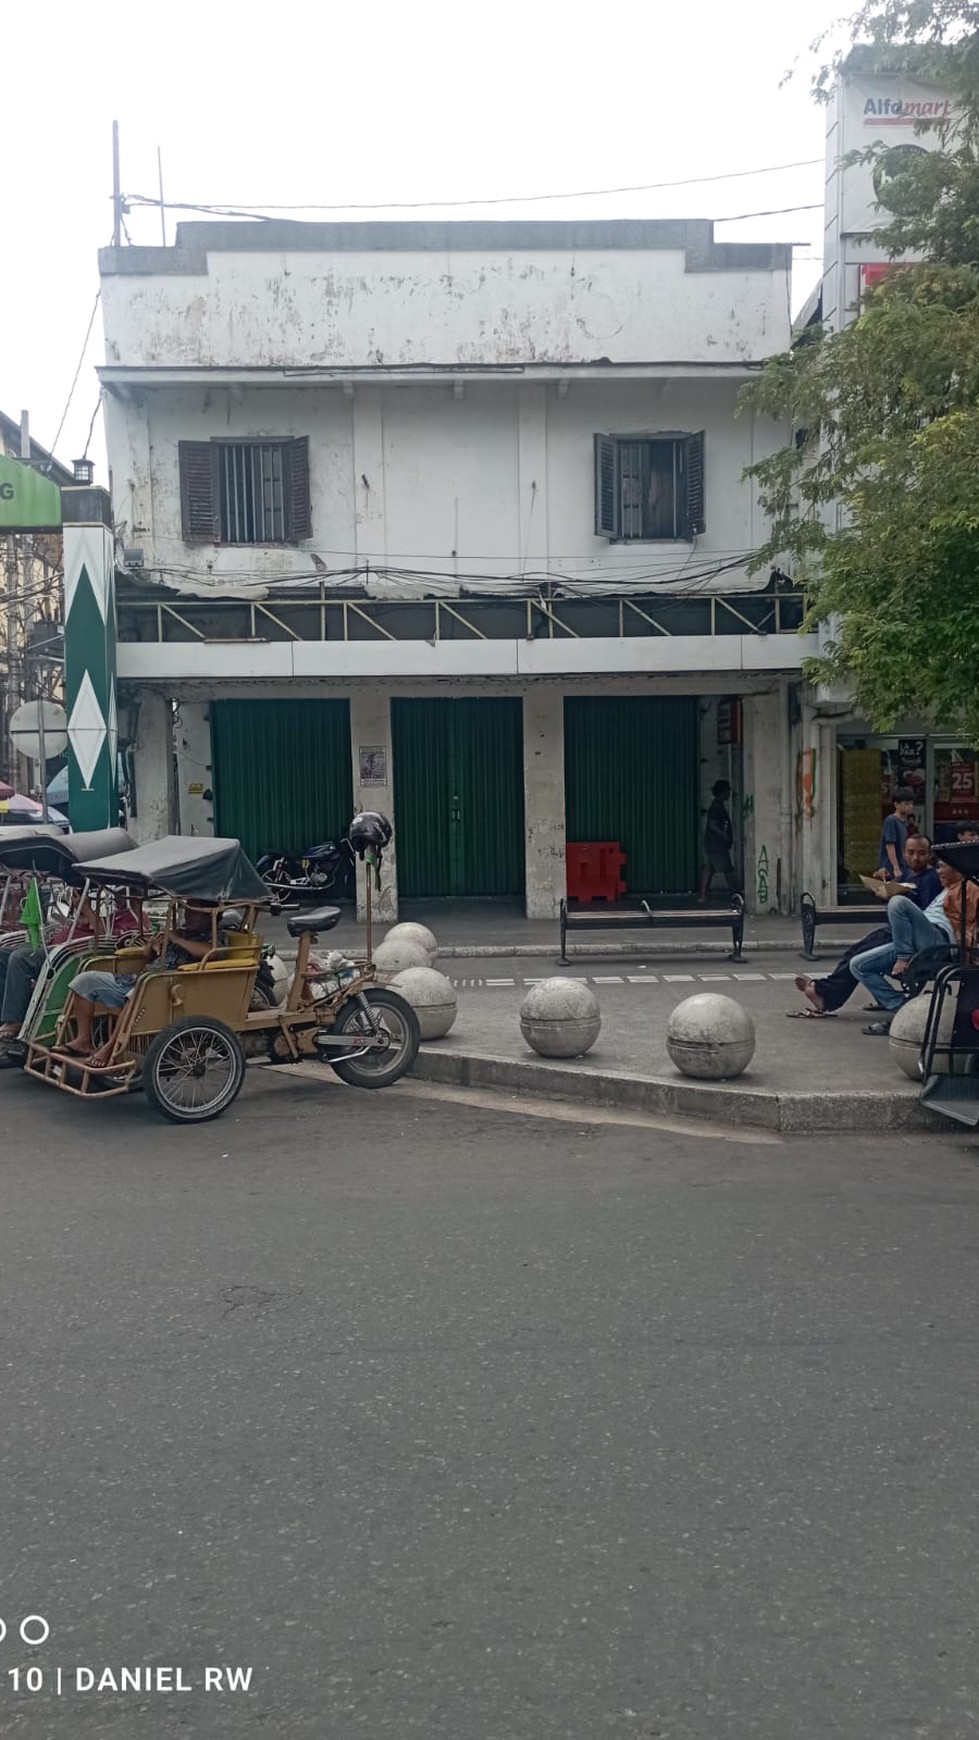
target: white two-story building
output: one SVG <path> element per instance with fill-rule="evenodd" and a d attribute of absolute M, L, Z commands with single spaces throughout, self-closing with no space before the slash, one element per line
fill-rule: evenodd
<path fill-rule="evenodd" d="M 695 890 L 706 797 L 716 777 L 731 777 L 748 904 L 762 911 L 791 903 L 795 870 L 801 669 L 808 646 L 792 588 L 747 566 L 765 531 L 745 465 L 784 441 L 782 428 L 737 412 L 740 389 L 790 338 L 790 247 L 716 243 L 708 221 L 540 223 L 184 223 L 173 247 L 112 249 L 101 254 L 108 450 L 119 559 L 117 667 L 137 832 L 212 831 L 240 836 L 251 851 L 300 850 L 343 829 L 355 807 L 381 808 L 396 824 L 388 896 L 516 897 L 532 916 L 552 916 L 565 889 L 566 841 L 619 841 L 630 892 L 677 895 Z"/>

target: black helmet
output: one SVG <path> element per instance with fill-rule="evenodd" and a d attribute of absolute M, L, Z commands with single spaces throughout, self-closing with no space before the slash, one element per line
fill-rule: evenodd
<path fill-rule="evenodd" d="M 363 859 L 369 849 L 379 856 L 392 838 L 393 830 L 390 821 L 378 812 L 368 811 L 360 813 L 354 817 L 349 827 L 347 836 L 351 846 L 359 858 Z"/>

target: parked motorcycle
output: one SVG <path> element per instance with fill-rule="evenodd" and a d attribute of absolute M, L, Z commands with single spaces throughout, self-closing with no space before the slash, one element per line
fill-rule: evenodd
<path fill-rule="evenodd" d="M 256 866 L 274 901 L 280 908 L 305 903 L 314 904 L 327 898 L 342 900 L 352 898 L 355 881 L 355 859 L 353 850 L 346 838 L 312 847 L 299 856 L 271 853 L 261 856 Z"/>

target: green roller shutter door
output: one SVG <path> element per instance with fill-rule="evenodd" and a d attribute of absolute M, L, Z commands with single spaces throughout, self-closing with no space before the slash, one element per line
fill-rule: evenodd
<path fill-rule="evenodd" d="M 618 841 L 628 858 L 624 879 L 631 894 L 684 894 L 696 890 L 699 860 L 699 718 L 697 697 L 609 697 L 566 697 L 565 705 L 566 809 L 568 842 Z"/>
<path fill-rule="evenodd" d="M 522 730 L 522 702 L 518 699 L 395 699 L 392 704 L 398 879 L 402 897 L 473 896 L 515 896 L 523 893 L 525 868 Z"/>
<path fill-rule="evenodd" d="M 344 833 L 353 815 L 349 706 L 345 700 L 225 700 L 212 703 L 210 710 L 216 831 L 219 835 L 238 838 L 253 859 L 273 850 L 294 854 Z"/>

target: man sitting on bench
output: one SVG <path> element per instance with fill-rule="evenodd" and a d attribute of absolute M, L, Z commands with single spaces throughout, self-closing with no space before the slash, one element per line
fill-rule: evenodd
<path fill-rule="evenodd" d="M 847 1002 L 857 988 L 857 981 L 852 970 L 852 963 L 855 958 L 870 951 L 889 946 L 893 940 L 889 925 L 883 925 L 861 938 L 845 951 L 831 973 L 818 979 L 803 975 L 797 976 L 794 981 L 796 987 L 807 1000 L 808 1008 L 791 1012 L 793 1016 L 814 1019 L 832 1015 Z M 931 843 L 925 835 L 916 835 L 907 840 L 904 850 L 908 871 L 906 880 L 915 886 L 915 893 L 909 897 L 923 912 L 943 891 L 938 874 L 931 864 Z"/>
<path fill-rule="evenodd" d="M 850 965 L 856 979 L 868 987 L 885 1013 L 882 1019 L 863 1028 L 864 1034 L 886 1037 L 894 1014 L 904 1003 L 904 991 L 889 981 L 900 978 L 908 968 L 912 954 L 922 951 L 941 950 L 947 959 L 962 937 L 963 897 L 965 901 L 965 940 L 968 950 L 975 947 L 979 916 L 979 888 L 965 882 L 962 873 L 943 862 L 937 869 L 943 892 L 923 912 L 907 897 L 899 896 L 888 902 L 887 915 L 892 939 L 890 944 L 857 956 Z"/>

